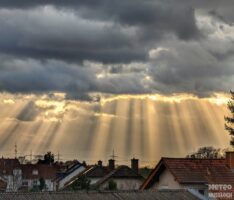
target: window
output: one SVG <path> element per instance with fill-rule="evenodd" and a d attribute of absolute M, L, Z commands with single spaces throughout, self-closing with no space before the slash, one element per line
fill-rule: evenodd
<path fill-rule="evenodd" d="M 36 169 L 35 168 L 32 172 L 33 175 L 38 175 L 38 170 Z"/>
<path fill-rule="evenodd" d="M 33 180 L 33 184 L 34 186 L 38 185 L 38 181 L 37 180 Z"/>
<path fill-rule="evenodd" d="M 199 189 L 198 192 L 203 195 L 205 194 L 205 191 L 203 189 Z"/>
<path fill-rule="evenodd" d="M 24 186 L 28 186 L 28 181 L 23 181 L 22 184 Z"/>

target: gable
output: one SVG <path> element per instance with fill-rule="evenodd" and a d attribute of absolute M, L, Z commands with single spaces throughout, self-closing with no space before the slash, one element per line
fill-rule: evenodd
<path fill-rule="evenodd" d="M 140 188 L 142 190 L 148 189 L 152 187 L 155 183 L 159 181 L 159 177 L 160 175 L 166 168 L 162 161 L 162 158 L 159 163 L 156 166 L 151 172 L 147 178 L 143 183 Z"/>
<path fill-rule="evenodd" d="M 182 187 L 175 179 L 175 178 L 172 174 L 168 169 L 165 169 L 159 176 L 158 180 L 153 184 L 152 188 L 153 190 L 156 189 L 181 189 Z"/>

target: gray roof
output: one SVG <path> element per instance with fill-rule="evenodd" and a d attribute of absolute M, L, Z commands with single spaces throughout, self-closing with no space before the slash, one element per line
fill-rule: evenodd
<path fill-rule="evenodd" d="M 198 198 L 192 195 L 192 194 L 185 190 L 165 190 L 161 191 L 155 191 L 133 192 L 88 192 L 90 193 L 82 192 L 58 192 L 46 193 L 48 192 L 40 193 L 1 193 L 0 195 L 0 199 L 9 200 L 13 200 L 11 199 L 18 200 L 143 200 L 147 199 L 148 200 L 179 200 L 183 199 L 184 200 L 199 200 Z"/>
<path fill-rule="evenodd" d="M 143 183 L 144 179 L 141 175 L 136 172 L 131 168 L 127 167 L 129 166 L 122 165 L 118 167 L 105 176 L 95 183 L 96 186 L 98 186 L 107 181 L 111 179 L 112 178 L 125 178 L 138 179 L 142 180 Z"/>

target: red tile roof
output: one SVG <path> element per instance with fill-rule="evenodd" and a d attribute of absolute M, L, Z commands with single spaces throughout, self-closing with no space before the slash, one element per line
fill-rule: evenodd
<path fill-rule="evenodd" d="M 23 177 L 25 179 L 38 179 L 42 177 L 45 179 L 51 179 L 51 180 L 56 178 L 56 176 L 57 168 L 53 166 L 49 165 L 41 164 L 24 164 L 26 165 L 21 165 Z M 37 170 L 38 172 L 38 174 L 33 174 L 33 170 Z"/>
<path fill-rule="evenodd" d="M 13 174 L 13 170 L 16 169 L 20 168 L 20 164 L 19 160 L 14 158 L 15 159 L 7 158 L 0 158 L 0 175 L 11 175 Z"/>
<path fill-rule="evenodd" d="M 163 161 L 168 169 L 169 169 L 179 183 L 193 183 L 197 182 L 206 183 L 217 183 L 233 184 L 234 186 L 234 174 L 229 168 L 226 163 L 226 159 L 183 159 L 163 158 Z"/>
<path fill-rule="evenodd" d="M 162 158 L 155 168 L 146 180 L 141 187 L 141 189 L 147 189 L 153 184 L 155 177 L 159 175 L 165 168 L 169 170 L 175 178 L 175 180 L 181 184 L 203 184 L 201 183 L 208 184 L 230 184 L 234 186 L 234 172 L 228 167 L 225 159 L 203 159 L 181 158 Z"/>

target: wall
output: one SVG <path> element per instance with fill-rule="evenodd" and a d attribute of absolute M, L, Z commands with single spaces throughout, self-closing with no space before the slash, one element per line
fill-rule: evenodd
<path fill-rule="evenodd" d="M 17 192 L 19 187 L 21 187 L 22 183 L 22 170 L 18 169 L 14 169 L 13 171 L 13 175 L 7 175 L 3 176 L 7 181 L 7 187 L 6 191 L 9 192 Z"/>
<path fill-rule="evenodd" d="M 176 181 L 175 180 L 174 176 L 169 172 L 170 171 L 166 169 L 160 176 L 159 178 L 159 182 L 157 182 L 153 185 L 152 189 L 154 190 L 161 189 L 181 189 L 184 187 L 182 186 Z"/>
<path fill-rule="evenodd" d="M 40 184 L 40 183 L 39 179 L 23 179 L 23 182 L 28 182 L 28 190 L 32 189 L 35 184 L 39 186 Z M 45 179 L 46 189 L 46 191 L 55 191 L 54 182 L 51 182 L 53 181 L 49 179 Z"/>
<path fill-rule="evenodd" d="M 55 183 L 50 180 L 47 180 L 46 178 L 45 182 L 46 186 L 46 190 L 49 191 L 54 191 L 54 185 Z"/>
<path fill-rule="evenodd" d="M 207 186 L 203 184 L 184 184 L 182 185 L 177 182 L 174 177 L 170 172 L 170 171 L 166 169 L 160 176 L 159 178 L 159 182 L 157 182 L 153 185 L 152 190 L 172 189 L 191 189 L 196 192 L 199 193 L 199 190 L 204 190 L 204 195 L 207 196 Z"/>
<path fill-rule="evenodd" d="M 115 179 L 111 179 L 117 184 L 117 189 L 120 190 L 138 190 L 141 185 L 143 182 L 143 180 L 136 179 L 124 178 L 123 179 L 114 178 Z M 109 187 L 108 186 L 109 181 L 107 179 L 107 181 L 103 183 L 100 187 L 101 190 L 104 190 Z"/>

